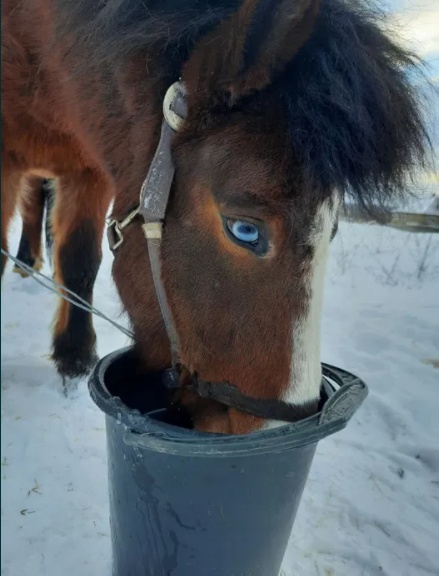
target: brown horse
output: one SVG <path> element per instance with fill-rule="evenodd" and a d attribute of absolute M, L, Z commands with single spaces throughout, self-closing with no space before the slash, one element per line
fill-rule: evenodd
<path fill-rule="evenodd" d="M 185 370 L 213 382 L 228 381 L 253 398 L 276 398 L 315 410 L 321 381 L 319 333 L 325 265 L 330 241 L 336 231 L 338 209 L 346 192 L 365 208 L 374 208 L 404 192 L 406 177 L 423 159 L 427 141 L 420 109 L 420 99 L 411 82 L 419 63 L 382 30 L 383 18 L 360 3 L 335 0 L 79 0 L 4 0 L 2 4 L 2 244 L 6 247 L 6 230 L 25 177 L 56 178 L 56 196 L 52 219 L 55 279 L 90 301 L 101 258 L 101 243 L 107 210 L 114 195 L 113 218 L 120 222 L 139 205 L 139 193 L 160 139 L 163 99 L 169 87 L 181 78 L 187 93 L 187 114 L 182 128 L 171 141 L 175 172 L 160 251 L 162 278 L 179 341 L 180 361 Z M 113 276 L 133 327 L 137 352 L 145 370 L 163 369 L 171 364 L 171 350 L 152 279 L 148 252 L 139 216 L 124 231 L 124 241 L 115 253 Z M 62 301 L 56 317 L 52 355 L 62 377 L 69 378 L 87 373 L 95 360 L 95 336 L 90 315 Z M 242 433 L 268 425 L 261 419 L 188 392 L 182 401 L 190 406 L 198 430 Z"/>

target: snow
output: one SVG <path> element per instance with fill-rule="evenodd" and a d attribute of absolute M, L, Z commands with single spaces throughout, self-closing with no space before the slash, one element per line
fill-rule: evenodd
<path fill-rule="evenodd" d="M 427 214 L 438 215 L 439 217 L 439 196 L 435 196 L 434 198 L 430 199 L 429 203 L 424 210 L 424 213 Z"/>
<path fill-rule="evenodd" d="M 439 330 L 438 280 L 439 276 L 439 236 L 407 233 L 371 225 L 342 224 L 333 244 L 327 278 L 323 324 L 323 360 L 359 374 L 368 383 L 371 394 L 345 430 L 319 443 L 283 565 L 283 576 L 420 576 L 437 574 L 439 555 L 437 540 L 439 521 Z M 4 279 L 2 298 L 2 511 L 2 576 L 52 576 L 80 574 L 84 576 L 111 576 L 111 549 L 109 533 L 104 418 L 88 396 L 85 379 L 72 399 L 63 397 L 60 381 L 48 358 L 50 338 L 49 325 L 57 297 L 32 281 L 11 273 L 10 264 Z M 95 305 L 120 322 L 121 308 L 110 275 L 111 255 L 105 247 L 104 261 L 96 284 Z M 101 319 L 95 319 L 100 356 L 127 344 L 127 338 Z M 20 223 L 15 220 L 11 236 L 11 250 L 15 251 L 19 239 Z"/>

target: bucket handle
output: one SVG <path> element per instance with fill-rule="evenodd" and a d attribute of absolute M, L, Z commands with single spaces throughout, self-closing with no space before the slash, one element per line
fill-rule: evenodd
<path fill-rule="evenodd" d="M 270 439 L 263 439 L 265 432 L 256 433 L 260 438 L 253 437 L 250 447 L 248 438 L 241 437 L 224 440 L 224 435 L 220 434 L 200 433 L 193 430 L 185 430 L 184 437 L 179 434 L 177 430 L 158 428 L 159 422 L 150 422 L 146 430 L 144 422 L 142 433 L 136 432 L 128 427 L 124 432 L 123 439 L 126 445 L 152 449 L 156 451 L 172 454 L 198 456 L 225 456 L 229 454 L 236 455 L 270 451 L 273 443 L 280 449 L 279 439 L 276 435 Z M 330 396 L 319 413 L 290 425 L 294 438 L 285 437 L 285 449 L 313 443 L 345 428 L 347 424 L 368 394 L 367 386 L 360 378 L 342 369 L 322 363 L 323 381 L 327 381 L 326 386 L 335 387 L 327 380 L 332 380 L 339 387 Z"/>
<path fill-rule="evenodd" d="M 358 409 L 368 394 L 368 389 L 365 383 L 358 377 L 340 368 L 326 364 L 322 364 L 324 377 L 325 376 L 333 380 L 340 386 L 330 397 L 324 405 L 320 414 L 319 422 L 319 426 L 325 426 L 335 427 L 338 429 L 344 428 L 349 421 Z"/>

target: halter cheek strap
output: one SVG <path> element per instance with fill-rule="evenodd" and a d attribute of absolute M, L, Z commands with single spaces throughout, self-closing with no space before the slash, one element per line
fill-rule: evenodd
<path fill-rule="evenodd" d="M 171 139 L 175 132 L 182 127 L 187 112 L 185 91 L 182 83 L 178 82 L 169 87 L 164 100 L 163 107 L 164 119 L 162 123 L 160 140 L 149 171 L 141 189 L 139 213 L 144 218 L 143 230 L 147 240 L 150 262 L 155 289 L 168 336 L 170 342 L 173 367 L 179 363 L 179 340 L 166 295 L 161 273 L 161 267 L 160 252 L 164 220 L 174 176 L 175 169 L 171 158 Z"/>
<path fill-rule="evenodd" d="M 114 252 L 123 242 L 123 229 L 127 226 L 139 215 L 143 217 L 144 221 L 142 228 L 147 241 L 150 263 L 154 285 L 162 316 L 170 343 L 173 367 L 177 366 L 179 359 L 179 341 L 171 311 L 169 307 L 161 273 L 161 244 L 163 227 L 175 170 L 171 155 L 171 140 L 176 131 L 182 127 L 187 113 L 185 88 L 181 82 L 177 82 L 169 88 L 164 98 L 163 109 L 164 119 L 162 123 L 160 140 L 146 178 L 141 188 L 139 207 L 134 210 L 120 223 L 115 220 L 109 222 L 107 234 L 111 250 Z"/>

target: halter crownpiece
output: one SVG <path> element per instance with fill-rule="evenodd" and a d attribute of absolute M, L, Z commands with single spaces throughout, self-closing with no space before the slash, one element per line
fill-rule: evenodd
<path fill-rule="evenodd" d="M 146 178 L 141 188 L 139 212 L 146 222 L 164 222 L 165 215 L 175 171 L 171 155 L 171 140 L 176 131 L 182 128 L 187 111 L 186 106 L 186 93 L 182 82 L 175 82 L 168 90 L 164 98 L 163 107 L 164 119 L 162 123 L 160 140 Z M 151 233 L 153 237 L 157 237 L 158 228 L 149 227 L 145 231 L 146 238 Z"/>

